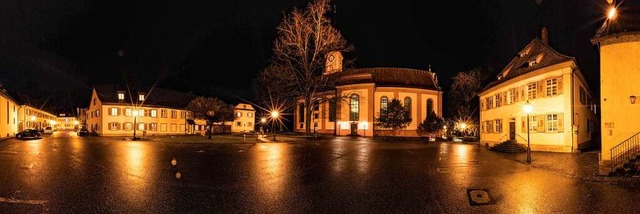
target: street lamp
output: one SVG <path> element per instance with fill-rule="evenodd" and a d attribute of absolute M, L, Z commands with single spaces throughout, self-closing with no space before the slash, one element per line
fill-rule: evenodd
<path fill-rule="evenodd" d="M 460 126 L 462 130 L 463 135 L 466 136 L 466 132 L 467 124 L 463 122 Z"/>
<path fill-rule="evenodd" d="M 274 111 L 271 112 L 272 122 L 273 135 L 273 139 L 275 142 L 276 138 L 276 134 L 275 125 L 273 124 L 278 116 L 279 116 L 279 112 L 274 110 Z"/>
<path fill-rule="evenodd" d="M 133 129 L 133 136 L 132 140 L 136 140 L 136 134 L 137 124 L 136 120 L 138 115 L 138 110 L 136 109 L 134 109 L 134 112 L 133 110 L 132 114 L 134 118 Z"/>
<path fill-rule="evenodd" d="M 260 121 L 261 123 L 261 130 L 260 130 L 263 135 L 264 129 L 264 124 L 265 124 L 267 119 L 264 117 L 262 117 Z"/>
<path fill-rule="evenodd" d="M 527 159 L 527 163 L 531 163 L 531 157 L 530 140 L 530 134 L 529 121 L 530 123 L 529 114 L 533 111 L 533 107 L 529 101 L 527 99 L 527 101 L 524 106 L 524 111 L 527 115 Z"/>

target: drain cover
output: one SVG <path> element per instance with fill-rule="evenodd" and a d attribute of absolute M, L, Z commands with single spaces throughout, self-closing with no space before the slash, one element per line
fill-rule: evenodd
<path fill-rule="evenodd" d="M 469 202 L 471 206 L 475 206 L 488 205 L 495 204 L 495 200 L 494 199 L 491 195 L 489 190 L 487 189 L 467 189 L 467 194 Z"/>

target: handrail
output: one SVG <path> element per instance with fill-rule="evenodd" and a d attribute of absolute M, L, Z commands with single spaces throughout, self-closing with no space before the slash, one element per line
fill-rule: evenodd
<path fill-rule="evenodd" d="M 517 136 L 521 138 L 526 142 L 528 142 L 528 140 L 516 133 L 516 137 Z"/>
<path fill-rule="evenodd" d="M 631 156 L 636 155 L 640 152 L 640 131 L 610 149 L 611 163 L 610 168 L 612 173 L 615 168 L 622 164 L 624 161 L 628 160 Z"/>
<path fill-rule="evenodd" d="M 502 139 L 510 134 L 506 134 L 504 135 L 500 138 L 499 138 L 498 142 L 502 142 Z"/>

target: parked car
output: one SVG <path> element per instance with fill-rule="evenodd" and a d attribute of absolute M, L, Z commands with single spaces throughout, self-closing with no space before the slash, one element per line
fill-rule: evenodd
<path fill-rule="evenodd" d="M 54 132 L 52 127 L 46 127 L 43 132 L 45 134 L 53 134 L 53 132 Z"/>
<path fill-rule="evenodd" d="M 88 130 L 87 129 L 83 127 L 83 128 L 80 129 L 77 133 L 78 136 L 88 136 L 89 134 Z"/>
<path fill-rule="evenodd" d="M 40 134 L 39 130 L 33 129 L 26 129 L 16 134 L 16 136 L 17 138 L 22 139 L 38 139 L 42 137 L 41 132 Z"/>

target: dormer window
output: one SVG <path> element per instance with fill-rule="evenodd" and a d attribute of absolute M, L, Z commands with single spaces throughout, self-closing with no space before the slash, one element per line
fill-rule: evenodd
<path fill-rule="evenodd" d="M 125 95 L 123 91 L 119 91 L 117 92 L 118 98 L 119 101 L 124 101 Z"/>
<path fill-rule="evenodd" d="M 533 60 L 535 61 L 530 61 L 528 62 L 528 66 L 531 67 L 535 66 L 537 63 L 537 61 Z"/>
<path fill-rule="evenodd" d="M 139 101 L 144 101 L 145 99 L 146 98 L 144 93 L 139 93 L 138 98 Z"/>

